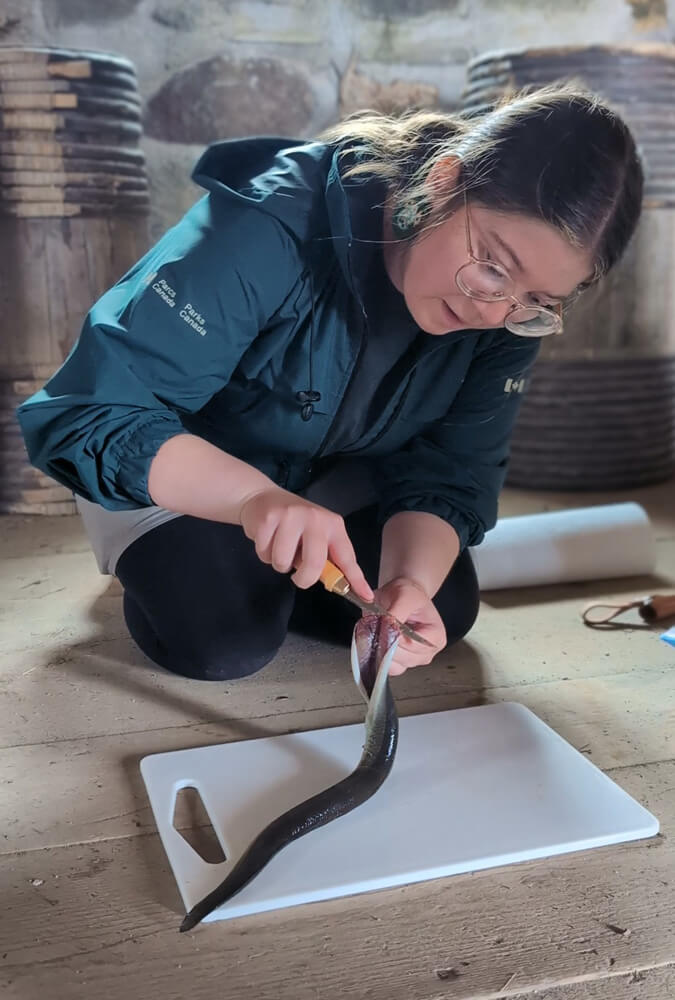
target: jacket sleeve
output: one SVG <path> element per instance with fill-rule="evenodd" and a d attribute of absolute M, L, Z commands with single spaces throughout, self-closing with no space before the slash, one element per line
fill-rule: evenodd
<path fill-rule="evenodd" d="M 295 280 L 297 255 L 291 235 L 265 211 L 211 195 L 204 198 L 126 275 L 95 304 L 68 359 L 43 389 L 20 406 L 18 414 L 31 462 L 66 487 L 112 511 L 152 505 L 147 488 L 149 466 L 162 443 L 184 430 L 179 414 L 199 411 L 228 381 L 244 352 L 286 298 Z"/>
<path fill-rule="evenodd" d="M 510 438 L 526 382 L 526 375 L 537 354 L 539 342 L 525 339 L 501 331 L 491 337 L 489 345 L 475 355 L 462 385 L 444 418 L 435 422 L 394 455 L 378 459 L 378 485 L 380 492 L 380 520 L 382 524 L 395 513 L 406 510 L 433 513 L 451 524 L 458 533 L 461 549 L 479 544 L 487 531 L 496 524 L 498 497 L 506 475 Z"/>

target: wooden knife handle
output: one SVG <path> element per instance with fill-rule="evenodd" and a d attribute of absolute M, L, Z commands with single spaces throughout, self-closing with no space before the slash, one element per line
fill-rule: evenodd
<path fill-rule="evenodd" d="M 341 570 L 329 560 L 327 560 L 320 575 L 320 580 L 327 591 L 336 593 L 343 596 L 351 589 L 349 584 Z"/>
<path fill-rule="evenodd" d="M 655 595 L 645 599 L 640 606 L 639 611 L 641 617 L 647 622 L 654 622 L 666 618 L 675 616 L 675 594 L 669 595 Z"/>

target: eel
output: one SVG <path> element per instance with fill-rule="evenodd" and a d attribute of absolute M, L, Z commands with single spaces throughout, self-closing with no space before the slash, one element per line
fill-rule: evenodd
<path fill-rule="evenodd" d="M 255 877 L 277 853 L 294 840 L 348 813 L 369 799 L 385 781 L 393 765 L 398 739 L 398 718 L 388 679 L 388 674 L 401 632 L 396 621 L 388 615 L 367 615 L 359 620 L 354 629 L 351 648 L 351 662 L 354 679 L 367 704 L 364 746 L 359 764 L 348 776 L 283 813 L 258 834 L 223 881 L 188 912 L 179 928 L 181 932 L 191 930 L 210 913 L 230 899 Z"/>

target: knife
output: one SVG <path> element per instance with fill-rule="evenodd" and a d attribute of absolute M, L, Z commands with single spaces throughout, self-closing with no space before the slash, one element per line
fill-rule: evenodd
<path fill-rule="evenodd" d="M 340 569 L 329 560 L 327 560 L 320 575 L 320 581 L 328 592 L 334 593 L 345 598 L 363 610 L 378 615 L 389 615 L 387 611 L 375 602 L 368 602 L 355 593 L 352 589 L 350 584 Z M 408 625 L 395 619 L 402 634 L 429 647 L 434 648 L 432 643 L 422 636 Z"/>

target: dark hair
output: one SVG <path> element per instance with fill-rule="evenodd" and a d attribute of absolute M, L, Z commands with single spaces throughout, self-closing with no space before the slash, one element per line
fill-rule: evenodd
<path fill-rule="evenodd" d="M 420 111 L 393 117 L 376 112 L 362 112 L 323 132 L 322 140 L 338 144 L 350 161 L 344 177 L 373 173 L 385 181 L 393 195 L 394 212 L 408 211 L 414 223 L 408 234 L 412 239 L 429 226 L 443 222 L 454 210 L 458 195 L 500 211 L 515 212 L 542 219 L 563 233 L 571 244 L 587 249 L 593 255 L 596 280 L 620 259 L 636 227 L 641 210 L 643 173 L 633 137 L 621 117 L 597 96 L 572 81 L 512 94 L 482 113 L 466 116 Z M 435 201 L 441 208 L 431 211 L 428 176 L 435 163 L 452 157 L 460 162 L 459 182 Z"/>

